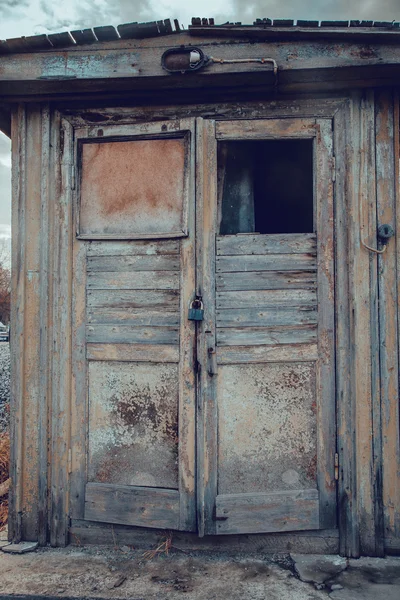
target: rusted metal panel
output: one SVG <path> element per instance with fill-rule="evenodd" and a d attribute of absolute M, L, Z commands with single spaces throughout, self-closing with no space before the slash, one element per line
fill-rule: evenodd
<path fill-rule="evenodd" d="M 279 363 L 264 365 L 224 365 L 218 369 L 218 430 L 219 434 L 218 463 L 218 493 L 223 494 L 276 491 L 316 487 L 317 455 L 315 364 L 309 362 L 299 363 Z"/>
<path fill-rule="evenodd" d="M 173 234 L 182 236 L 184 232 L 183 214 L 184 208 L 187 150 L 186 138 L 181 137 L 173 139 L 141 140 L 82 144 L 82 162 L 79 231 L 82 236 L 105 237 L 161 237 Z"/>
<path fill-rule="evenodd" d="M 89 481 L 93 482 L 178 489 L 178 368 L 175 364 L 155 363 L 98 362 L 89 363 Z"/>

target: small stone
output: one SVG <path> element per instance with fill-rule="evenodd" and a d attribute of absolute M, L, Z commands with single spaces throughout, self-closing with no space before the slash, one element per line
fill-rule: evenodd
<path fill-rule="evenodd" d="M 132 551 L 130 550 L 132 549 L 128 546 L 126 545 L 122 545 L 124 546 L 121 546 L 120 550 L 125 553 Z"/>
<path fill-rule="evenodd" d="M 321 584 L 328 580 L 330 580 L 336 576 L 347 568 L 347 561 L 346 559 L 336 555 L 307 555 L 291 554 L 291 557 L 294 563 L 295 569 L 300 579 L 305 582 L 316 583 Z"/>
<path fill-rule="evenodd" d="M 18 554 L 22 554 L 36 550 L 38 547 L 38 542 L 21 542 L 17 544 L 10 544 L 2 548 L 2 551 L 7 553 Z"/>
<path fill-rule="evenodd" d="M 58 594 L 66 593 L 64 592 L 66 591 L 65 588 L 58 588 L 57 591 Z"/>
<path fill-rule="evenodd" d="M 316 590 L 321 590 L 325 588 L 325 584 L 323 583 L 314 583 L 314 586 Z"/>
<path fill-rule="evenodd" d="M 329 587 L 331 587 L 331 591 L 341 590 L 344 589 L 342 585 L 338 584 L 333 584 Z"/>
<path fill-rule="evenodd" d="M 126 577 L 125 575 L 121 575 L 117 577 L 117 578 L 106 584 L 107 589 L 111 589 L 119 587 L 123 584 L 126 579 Z"/>

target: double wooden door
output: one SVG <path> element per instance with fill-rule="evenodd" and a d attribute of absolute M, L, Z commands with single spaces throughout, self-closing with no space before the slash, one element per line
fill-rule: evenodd
<path fill-rule="evenodd" d="M 103 128 L 101 141 L 90 128 L 75 131 L 76 158 L 79 174 L 76 195 L 76 256 L 75 293 L 80 311 L 75 332 L 84 340 L 84 358 L 80 365 L 81 398 L 85 408 L 85 471 L 75 475 L 81 478 L 85 520 L 199 532 L 200 535 L 289 531 L 335 527 L 336 519 L 335 438 L 332 133 L 330 120 L 294 119 L 215 122 L 211 120 L 192 120 Z M 189 303 L 197 296 L 204 302 L 204 320 L 188 320 Z"/>

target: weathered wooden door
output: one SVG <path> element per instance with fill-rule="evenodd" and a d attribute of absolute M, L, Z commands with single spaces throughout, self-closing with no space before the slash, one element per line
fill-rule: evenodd
<path fill-rule="evenodd" d="M 198 405 L 198 507 L 200 535 L 289 531 L 335 527 L 336 520 L 335 449 L 335 411 L 332 130 L 330 120 L 282 119 L 221 122 L 199 120 L 197 132 L 197 168 L 198 294 L 204 298 L 205 314 L 198 341 L 198 353 L 201 371 Z"/>
<path fill-rule="evenodd" d="M 194 174 L 195 134 L 194 119 L 134 125 L 83 128 L 74 131 L 76 175 L 76 239 L 74 245 L 74 295 L 75 309 L 74 338 L 74 383 L 77 420 L 82 425 L 72 442 L 71 513 L 73 517 L 94 521 L 191 531 L 195 529 L 195 377 L 194 373 L 195 325 L 187 322 L 187 309 L 195 288 Z"/>

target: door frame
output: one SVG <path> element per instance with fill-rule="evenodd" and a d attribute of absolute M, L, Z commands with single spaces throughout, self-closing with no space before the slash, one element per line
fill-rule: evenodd
<path fill-rule="evenodd" d="M 12 114 L 14 208 L 13 213 L 13 243 L 12 322 L 13 336 L 12 369 L 22 377 L 12 379 L 13 416 L 12 457 L 13 489 L 10 506 L 10 534 L 15 540 L 28 539 L 38 526 L 41 543 L 49 539 L 54 546 L 66 545 L 72 532 L 84 535 L 85 527 L 71 507 L 75 500 L 70 485 L 79 490 L 79 483 L 71 472 L 70 449 L 79 439 L 81 407 L 71 404 L 75 399 L 71 392 L 71 362 L 81 361 L 80 350 L 73 345 L 71 321 L 72 291 L 71 270 L 79 265 L 79 257 L 72 261 L 73 227 L 70 181 L 73 158 L 65 133 L 84 124 L 93 129 L 94 135 L 115 119 L 116 108 L 101 108 L 103 120 L 93 124 L 90 110 L 72 106 L 53 108 L 44 103 L 40 105 L 18 104 Z M 290 97 L 262 97 L 259 101 L 200 104 L 196 97 L 191 105 L 162 107 L 120 106 L 117 110 L 119 122 L 140 123 L 154 119 L 209 115 L 212 109 L 226 118 L 267 118 L 300 116 L 332 118 L 334 122 L 334 145 L 336 161 L 335 200 L 335 228 L 337 401 L 339 473 L 338 499 L 339 513 L 340 553 L 345 556 L 374 555 L 376 544 L 384 541 L 383 523 L 377 520 L 375 505 L 381 501 L 375 496 L 373 463 L 378 470 L 381 465 L 373 447 L 374 433 L 379 426 L 379 344 L 371 329 L 377 318 L 376 259 L 359 244 L 359 189 L 363 188 L 364 214 L 364 234 L 373 241 L 376 232 L 375 139 L 375 92 L 359 90 L 336 96 Z M 41 403 L 37 403 L 35 394 L 25 392 L 22 383 L 25 363 L 34 351 L 21 333 L 29 322 L 37 323 L 40 303 L 41 351 L 38 359 L 32 362 L 31 376 L 39 378 L 46 374 Z M 27 260 L 36 257 L 41 279 L 41 291 L 28 296 L 24 291 L 28 283 Z M 28 438 L 40 449 L 26 459 L 20 440 Z M 39 413 L 41 428 L 29 429 L 22 416 Z M 42 135 L 41 152 L 27 153 L 28 141 Z M 27 236 L 26 219 L 40 231 L 40 236 Z M 30 482 L 39 473 L 40 489 L 34 493 Z M 386 170 L 381 179 L 381 185 L 391 184 L 390 173 Z M 29 496 L 30 501 L 21 515 L 21 499 Z M 75 468 L 80 459 L 79 444 L 72 462 Z M 377 419 L 372 422 L 372 396 Z M 30 182 L 26 183 L 21 173 L 30 173 Z M 43 184 L 39 191 L 36 182 L 41 180 Z M 33 202 L 33 189 L 38 198 Z M 362 494 L 359 486 L 362 477 Z"/>

